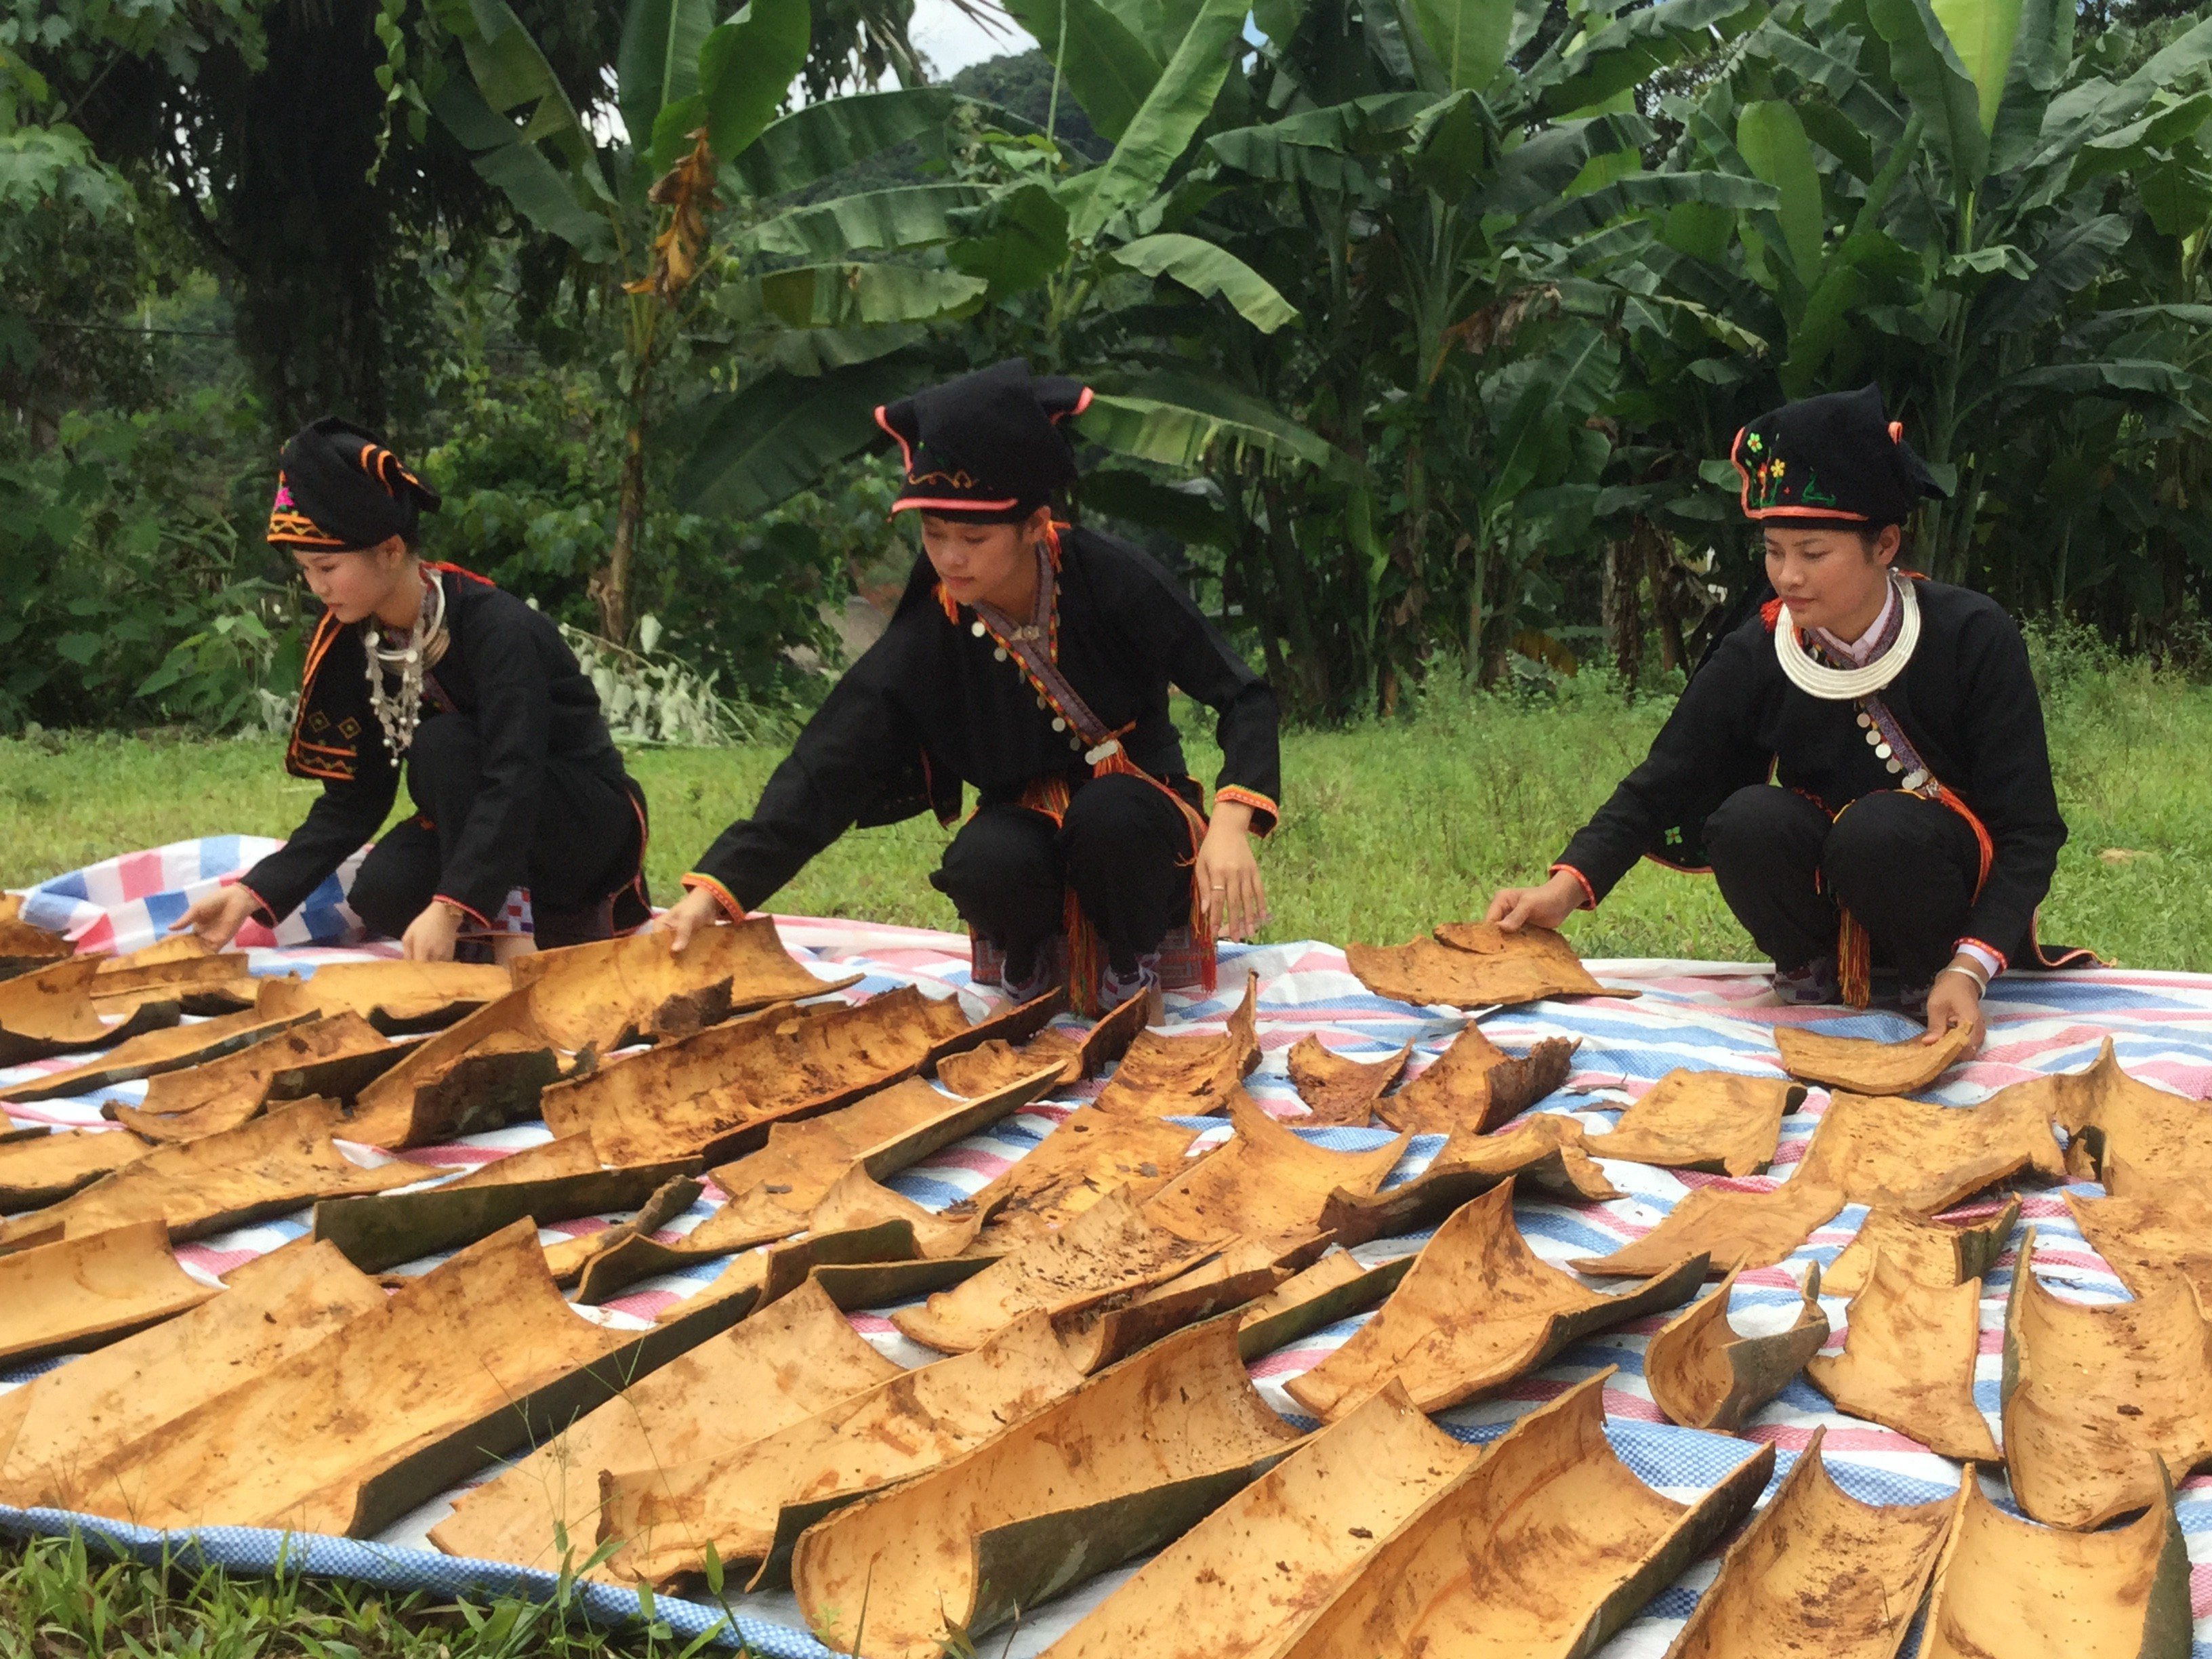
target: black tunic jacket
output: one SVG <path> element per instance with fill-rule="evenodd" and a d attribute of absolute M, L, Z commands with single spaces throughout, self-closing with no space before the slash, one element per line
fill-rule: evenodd
<path fill-rule="evenodd" d="M 1644 760 L 1570 844 L 1558 862 L 1581 873 L 1601 899 L 1645 853 L 1674 864 L 1702 864 L 1702 823 L 1735 789 L 1768 778 L 1815 799 L 1832 815 L 1860 796 L 1899 787 L 1856 724 L 1856 702 L 1816 699 L 1789 683 L 1777 658 L 1771 628 L 1756 612 L 1718 645 L 1693 678 Z M 2013 621 L 1989 598 L 1954 586 L 1917 581 L 1922 635 L 1906 670 L 1880 694 L 1938 781 L 1958 795 L 1989 830 L 1994 859 L 1965 932 L 2021 965 L 2035 965 L 2029 948 L 2034 910 L 2045 896 L 2067 830 L 2057 804 L 2040 708 L 2023 641 Z"/>
<path fill-rule="evenodd" d="M 550 619 L 483 579 L 451 567 L 436 567 L 447 599 L 447 650 L 425 679 L 424 713 L 449 706 L 474 721 L 482 747 L 483 786 L 441 878 L 440 893 L 485 919 L 496 915 L 511 889 L 524 885 L 548 761 L 556 759 L 601 776 L 635 796 L 601 713 L 596 691 Z M 293 775 L 324 780 L 324 793 L 289 840 L 242 878 L 271 922 L 289 914 L 349 855 L 379 832 L 394 802 L 400 778 L 369 702 L 362 630 L 325 616 L 312 639 L 285 769 Z"/>
<path fill-rule="evenodd" d="M 1032 781 L 1055 772 L 1088 778 L 1081 754 L 1039 702 L 1015 661 L 996 659 L 994 641 L 972 633 L 970 611 L 956 624 L 942 611 L 927 557 L 921 557 L 886 633 L 842 676 L 769 781 L 752 817 L 731 825 L 694 870 L 747 909 L 757 908 L 850 826 L 892 823 L 933 807 L 945 823 L 958 814 L 963 783 L 976 787 L 986 804 L 1014 800 Z M 1129 758 L 1196 802 L 1169 707 L 1170 684 L 1217 710 L 1224 762 L 1218 784 L 1255 807 L 1255 830 L 1271 830 L 1279 793 L 1277 703 L 1269 685 L 1243 662 L 1171 576 L 1140 550 L 1093 531 L 1064 532 L 1057 591 L 1058 666 L 1109 730 L 1135 722 L 1122 741 Z"/>

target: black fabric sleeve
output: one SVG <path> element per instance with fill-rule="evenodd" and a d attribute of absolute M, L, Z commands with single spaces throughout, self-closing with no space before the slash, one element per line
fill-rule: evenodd
<path fill-rule="evenodd" d="M 1665 829 L 1702 821 L 1747 775 L 1764 770 L 1767 757 L 1756 755 L 1749 716 L 1758 694 L 1757 653 L 1768 648 L 1768 635 L 1756 622 L 1732 636 L 1691 679 L 1644 761 L 1620 785 L 1555 861 L 1583 877 L 1593 903 L 1601 900 L 1644 854 L 1654 848 Z"/>
<path fill-rule="evenodd" d="M 473 714 L 480 747 L 482 770 L 478 790 L 440 876 L 437 897 L 460 905 L 482 922 L 498 915 L 510 890 L 525 884 L 544 793 L 551 720 L 551 684 L 543 656 L 526 631 L 509 624 L 485 629 L 485 639 L 470 653 L 478 699 Z"/>
<path fill-rule="evenodd" d="M 2016 953 L 2029 942 L 2035 909 L 2047 895 L 2059 852 L 2069 835 L 2056 799 L 2044 722 L 2024 641 L 2010 618 L 1990 605 L 1968 617 L 1960 641 L 1959 694 L 1971 718 L 1967 729 L 1966 775 L 1956 784 L 1991 836 L 1993 857 L 1988 876 L 1969 914 L 1967 934 L 2000 954 Z"/>
<path fill-rule="evenodd" d="M 374 766 L 368 779 L 346 781 L 329 781 L 306 818 L 283 847 L 256 864 L 240 881 L 261 902 L 258 918 L 272 927 L 293 912 L 345 860 L 378 833 L 395 801 L 398 781 L 396 768 Z"/>
<path fill-rule="evenodd" d="M 685 886 L 704 885 L 716 890 L 726 906 L 739 912 L 756 909 L 850 827 L 880 795 L 887 769 L 919 747 L 919 740 L 889 693 L 900 627 L 897 623 L 840 678 L 771 775 L 751 816 L 733 823 L 719 836 L 684 879 Z"/>
<path fill-rule="evenodd" d="M 1241 801 L 1253 809 L 1252 830 L 1263 836 L 1273 830 L 1280 813 L 1279 708 L 1269 683 L 1249 666 L 1175 579 L 1148 556 L 1131 550 L 1147 580 L 1131 616 L 1146 649 L 1166 668 L 1170 682 L 1217 713 L 1217 738 L 1224 758 L 1217 780 L 1216 800 Z"/>

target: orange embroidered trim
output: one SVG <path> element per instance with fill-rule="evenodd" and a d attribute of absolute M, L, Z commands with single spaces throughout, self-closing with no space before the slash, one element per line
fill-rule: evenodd
<path fill-rule="evenodd" d="M 1561 863 L 1556 863 L 1548 867 L 1547 874 L 1564 872 L 1572 875 L 1582 887 L 1585 896 L 1585 902 L 1581 908 L 1594 910 L 1598 907 L 1598 901 L 1593 885 L 1584 873 L 1571 865 Z M 1678 869 L 1686 869 L 1686 866 L 1674 866 Z"/>
<path fill-rule="evenodd" d="M 1214 798 L 1217 808 L 1224 801 L 1244 805 L 1253 809 L 1255 812 L 1266 814 L 1270 821 L 1264 828 L 1255 827 L 1252 832 L 1264 840 L 1279 824 L 1281 814 L 1278 804 L 1261 793 L 1234 785 L 1217 788 Z"/>
<path fill-rule="evenodd" d="M 720 905 L 733 921 L 743 921 L 748 914 L 746 909 L 722 884 L 712 878 L 693 871 L 681 878 L 679 884 L 687 890 L 703 888 L 712 893 Z"/>

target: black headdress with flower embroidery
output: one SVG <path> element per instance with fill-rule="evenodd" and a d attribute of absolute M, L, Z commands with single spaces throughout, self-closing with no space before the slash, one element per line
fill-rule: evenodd
<path fill-rule="evenodd" d="M 1033 376 L 1024 360 L 1012 359 L 940 385 L 875 410 L 877 423 L 899 443 L 905 465 L 905 488 L 891 510 L 920 510 L 975 523 L 1018 522 L 1072 487 L 1078 477 L 1074 454 L 1061 422 L 1088 407 L 1093 393 L 1079 381 L 1063 376 Z"/>
<path fill-rule="evenodd" d="M 442 498 L 367 429 L 335 416 L 325 416 L 301 429 L 284 447 L 266 538 L 276 546 L 326 551 L 372 549 L 395 534 L 413 543 L 421 514 L 439 511 Z"/>
<path fill-rule="evenodd" d="M 1738 433 L 1729 456 L 1741 480 L 1741 506 L 1747 517 L 1781 526 L 1872 528 L 1905 521 L 1922 498 L 1947 495 L 1904 438 L 1902 423 L 1887 419 L 1879 385 L 1870 384 L 1855 392 L 1827 394 L 1787 404 L 1753 422 Z"/>

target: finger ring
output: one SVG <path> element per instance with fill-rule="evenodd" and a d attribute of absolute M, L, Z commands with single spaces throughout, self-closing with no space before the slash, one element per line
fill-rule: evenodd
<path fill-rule="evenodd" d="M 1214 884 L 1211 890 L 1214 891 L 1222 891 L 1225 890 L 1225 884 Z"/>

